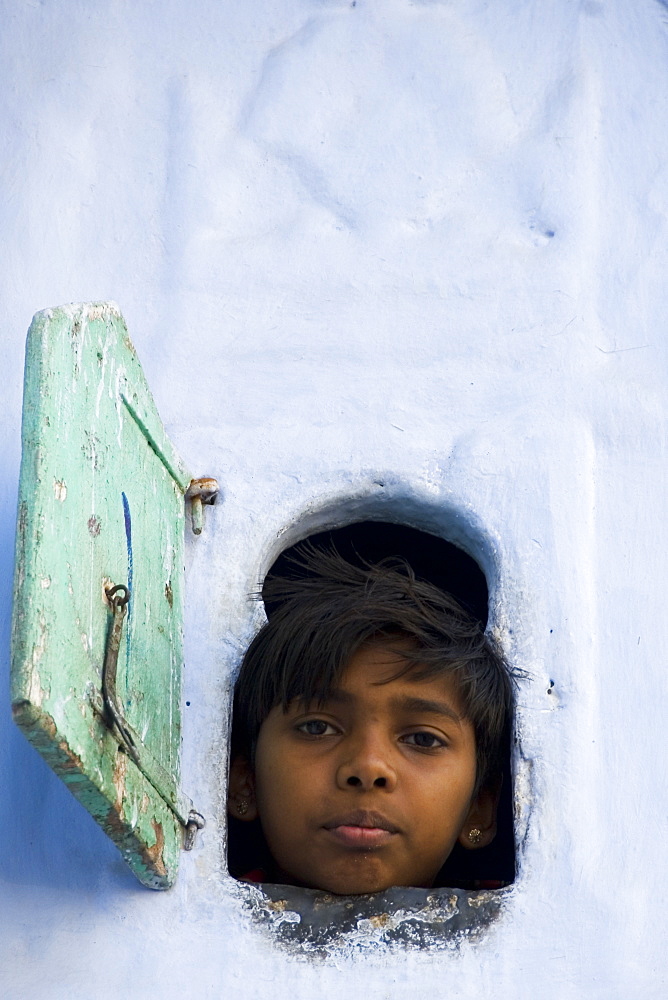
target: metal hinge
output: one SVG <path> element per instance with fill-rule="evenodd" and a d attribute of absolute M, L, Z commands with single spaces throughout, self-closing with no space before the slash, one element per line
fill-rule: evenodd
<path fill-rule="evenodd" d="M 196 536 L 202 533 L 204 523 L 203 505 L 214 505 L 217 499 L 219 491 L 218 481 L 210 476 L 197 479 L 193 479 L 185 495 L 186 500 L 191 500 L 192 531 Z"/>
<path fill-rule="evenodd" d="M 197 832 L 205 827 L 205 821 L 201 814 L 195 810 L 191 810 L 188 817 L 188 821 L 185 827 L 183 850 L 188 851 L 193 849 Z"/>

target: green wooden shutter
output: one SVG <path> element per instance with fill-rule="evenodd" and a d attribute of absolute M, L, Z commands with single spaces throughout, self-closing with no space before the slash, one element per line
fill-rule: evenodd
<path fill-rule="evenodd" d="M 180 794 L 180 712 L 182 653 L 184 495 L 192 479 L 167 439 L 122 317 L 114 305 L 105 303 L 68 306 L 36 314 L 27 341 L 13 620 L 12 699 L 14 718 L 33 745 L 113 840 L 141 882 L 152 888 L 165 889 L 174 882 L 192 803 Z M 102 669 L 113 617 L 106 591 L 112 585 L 126 585 L 131 594 L 121 636 L 116 683 L 118 706 L 135 741 L 137 763 L 123 748 L 102 697 Z"/>

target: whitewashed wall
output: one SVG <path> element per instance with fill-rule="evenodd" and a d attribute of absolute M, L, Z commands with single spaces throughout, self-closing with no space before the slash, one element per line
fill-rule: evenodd
<path fill-rule="evenodd" d="M 668 5 L 650 0 L 437 0 L 109 2 L 6 2 L 2 5 L 0 203 L 3 402 L 0 426 L 0 627 L 4 676 L 8 650 L 24 336 L 34 311 L 63 302 L 111 298 L 119 302 L 172 440 L 196 474 L 217 475 L 225 493 L 200 541 L 189 540 L 184 785 L 210 821 L 172 891 L 157 895 L 137 885 L 112 846 L 9 722 L 5 682 L 2 686 L 0 992 L 8 998 L 410 997 L 654 1000 L 665 996 L 666 762 L 666 323 L 668 316 Z M 521 689 L 517 778 L 521 873 L 503 915 L 480 942 L 452 949 L 389 951 L 373 939 L 349 937 L 324 958 L 287 952 L 251 920 L 243 902 L 249 895 L 225 874 L 223 844 L 225 738 L 230 675 L 260 615 L 244 599 L 281 545 L 317 525 L 339 523 L 355 511 L 483 538 L 494 587 L 495 620 L 511 657 L 530 675 Z"/>

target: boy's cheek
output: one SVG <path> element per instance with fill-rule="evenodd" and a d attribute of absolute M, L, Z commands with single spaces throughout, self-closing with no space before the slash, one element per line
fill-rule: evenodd
<path fill-rule="evenodd" d="M 286 721 L 281 710 L 274 709 L 261 728 L 258 737 L 255 761 L 256 782 L 270 795 L 277 785 L 284 789 L 298 789 L 303 786 L 305 772 L 313 773 L 314 765 L 303 744 L 298 740 Z M 281 712 L 278 718 L 273 716 L 273 712 Z"/>
<path fill-rule="evenodd" d="M 302 759 L 281 740 L 272 740 L 266 738 L 258 740 L 255 767 L 255 777 L 256 795 L 261 818 L 269 818 L 263 814 L 282 816 L 287 808 L 294 809 L 296 804 L 295 799 L 300 797 L 305 785 L 310 783 L 304 779 L 307 772 Z"/>

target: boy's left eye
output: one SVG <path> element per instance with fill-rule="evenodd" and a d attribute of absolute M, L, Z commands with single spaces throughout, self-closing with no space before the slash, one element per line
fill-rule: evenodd
<path fill-rule="evenodd" d="M 311 736 L 317 736 L 334 735 L 337 731 L 331 724 L 321 719 L 313 719 L 301 723 L 296 727 L 299 731 Z"/>
<path fill-rule="evenodd" d="M 417 731 L 419 732 L 410 733 L 402 737 L 402 741 L 416 747 L 423 749 L 433 749 L 446 746 L 445 740 L 439 737 L 435 734 L 427 731 Z"/>

